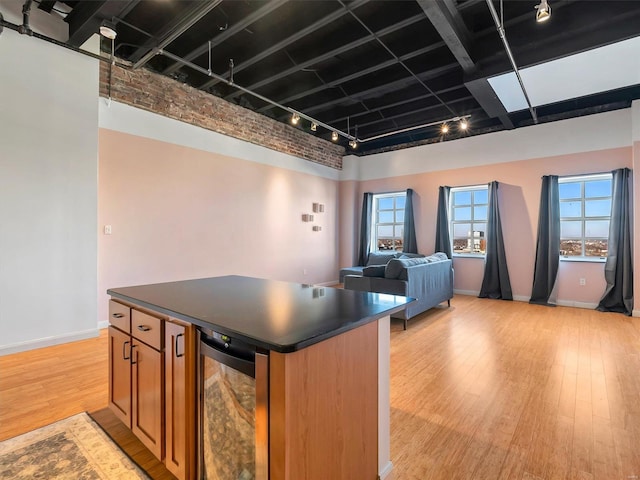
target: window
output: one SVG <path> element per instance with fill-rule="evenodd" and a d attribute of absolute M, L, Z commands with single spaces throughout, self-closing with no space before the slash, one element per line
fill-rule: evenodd
<path fill-rule="evenodd" d="M 488 211 L 488 185 L 480 185 L 479 186 L 450 188 L 450 220 L 451 236 L 453 243 L 453 254 L 485 255 L 486 251 L 486 226 Z"/>
<path fill-rule="evenodd" d="M 559 178 L 560 220 L 561 224 L 560 243 L 560 255 L 566 258 L 605 258 L 608 250 L 608 240 L 612 198 L 612 175 L 608 174 Z"/>
<path fill-rule="evenodd" d="M 388 250 L 402 251 L 403 247 L 404 223 L 404 219 L 406 196 L 406 192 L 399 193 L 379 194 L 373 196 L 372 240 L 371 247 L 371 251 Z"/>

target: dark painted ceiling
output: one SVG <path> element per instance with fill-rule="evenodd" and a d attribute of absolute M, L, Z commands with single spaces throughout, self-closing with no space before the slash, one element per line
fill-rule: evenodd
<path fill-rule="evenodd" d="M 118 34 L 115 43 L 115 56 L 134 63 L 136 67 L 150 69 L 287 123 L 292 114 L 209 75 L 208 71 L 229 80 L 231 59 L 235 84 L 304 114 L 298 127 L 311 131 L 306 115 L 342 131 L 363 139 L 464 115 L 471 115 L 469 131 L 459 133 L 454 124 L 444 140 L 533 124 L 530 110 L 507 114 L 487 82 L 488 77 L 512 70 L 486 0 L 352 0 L 272 0 L 268 1 L 238 0 L 182 1 L 174 0 L 64 1 L 72 10 L 67 17 L 71 44 L 79 46 L 98 29 L 103 20 L 113 21 Z M 640 35 L 640 1 L 550 0 L 553 15 L 547 23 L 535 23 L 535 7 L 540 0 L 507 0 L 502 4 L 505 32 L 517 65 L 522 68 Z M 536 108 L 539 123 L 627 107 L 640 96 L 640 85 L 629 87 Z M 359 144 L 355 154 L 370 153 L 413 142 L 442 141 L 439 125 L 388 136 Z M 313 134 L 329 139 L 331 132 L 321 126 Z M 50 8 L 54 2 L 41 1 L 40 8 Z M 110 42 L 103 40 L 103 50 L 110 51 Z M 500 13 L 500 2 L 492 3 Z M 338 140 L 346 146 L 347 139 Z"/>

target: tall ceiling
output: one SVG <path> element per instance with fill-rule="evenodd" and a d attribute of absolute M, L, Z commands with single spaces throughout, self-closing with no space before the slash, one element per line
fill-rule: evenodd
<path fill-rule="evenodd" d="M 362 140 L 353 154 L 365 154 L 412 144 L 446 140 L 534 124 L 532 112 L 540 123 L 627 107 L 640 96 L 640 82 L 508 113 L 487 79 L 513 70 L 486 0 L 267 0 L 219 0 L 197 1 L 163 0 L 107 0 L 103 1 L 66 1 L 70 45 L 79 46 L 98 30 L 103 20 L 112 21 L 116 29 L 115 55 L 139 68 L 148 68 L 286 123 L 292 114 L 273 103 L 301 112 L 303 117 L 297 127 L 330 140 L 328 126 L 354 136 Z M 535 23 L 535 7 L 540 0 L 509 0 L 492 4 L 502 21 L 513 58 L 520 69 L 640 36 L 640 1 L 549 0 L 553 14 L 546 23 Z M 470 114 L 468 131 L 459 131 L 457 122 L 451 122 L 449 133 L 442 135 L 439 125 L 425 125 Z M 59 3 L 41 0 L 38 7 L 51 10 Z M 310 118 L 321 123 L 316 132 L 310 132 Z M 109 52 L 112 44 L 105 40 L 102 48 Z M 348 138 L 340 137 L 339 141 L 346 146 Z M 230 61 L 233 65 L 232 86 Z"/>

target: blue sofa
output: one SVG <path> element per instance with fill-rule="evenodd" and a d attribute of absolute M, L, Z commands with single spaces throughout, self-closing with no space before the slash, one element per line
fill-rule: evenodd
<path fill-rule="evenodd" d="M 368 256 L 367 262 L 365 266 L 354 266 L 341 269 L 339 273 L 339 282 L 344 284 L 344 277 L 347 275 L 363 276 L 363 269 L 369 266 L 383 266 L 387 264 L 389 260 L 403 256 L 414 258 L 415 257 L 423 257 L 425 255 L 400 252 L 382 252 L 371 252 Z"/>
<path fill-rule="evenodd" d="M 410 258 L 403 256 L 399 258 L 392 258 L 383 266 L 367 266 L 362 268 L 362 275 L 347 274 L 344 278 L 344 288 L 347 289 L 413 297 L 417 300 L 411 303 L 402 311 L 391 316 L 395 318 L 400 318 L 404 320 L 404 329 L 407 329 L 407 320 L 445 301 L 450 305 L 450 300 L 453 296 L 454 273 L 451 260 L 447 258 L 446 254 L 440 252 L 426 257 Z"/>

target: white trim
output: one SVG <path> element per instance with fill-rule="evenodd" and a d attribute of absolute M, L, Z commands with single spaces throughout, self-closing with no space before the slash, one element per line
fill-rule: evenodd
<path fill-rule="evenodd" d="M 530 298 L 529 296 L 515 295 L 514 294 L 513 299 L 514 301 L 525 302 L 529 303 Z"/>
<path fill-rule="evenodd" d="M 566 183 L 582 182 L 598 180 L 612 179 L 612 173 L 600 173 L 598 174 L 572 175 L 573 176 L 561 176 L 557 179 L 559 184 Z"/>
<path fill-rule="evenodd" d="M 100 330 L 104 329 L 109 327 L 110 324 L 109 321 L 99 321 L 98 324 L 97 328 Z"/>
<path fill-rule="evenodd" d="M 388 476 L 392 468 L 390 448 L 390 414 L 391 410 L 390 403 L 390 316 L 386 315 L 378 320 L 378 465 L 379 477 L 382 479 Z"/>
<path fill-rule="evenodd" d="M 597 306 L 599 304 L 595 303 L 579 302 L 567 300 L 557 300 L 557 306 L 570 307 L 588 309 L 594 310 Z"/>
<path fill-rule="evenodd" d="M 113 101 L 109 103 L 107 99 L 99 98 L 99 127 L 124 133 L 178 145 L 267 165 L 334 180 L 340 180 L 341 171 L 287 154 L 183 122 L 121 103 Z"/>
<path fill-rule="evenodd" d="M 477 297 L 478 296 L 480 292 L 478 291 L 464 290 L 454 289 L 454 294 L 464 295 L 475 296 Z"/>
<path fill-rule="evenodd" d="M 632 316 L 635 317 L 640 317 L 640 309 L 634 309 L 632 312 Z"/>
<path fill-rule="evenodd" d="M 378 480 L 384 480 L 388 478 L 392 473 L 393 467 L 392 461 L 388 461 L 386 465 L 384 467 L 380 472 L 378 476 Z"/>
<path fill-rule="evenodd" d="M 0 356 L 46 347 L 97 337 L 99 334 L 99 329 L 91 329 L 70 334 L 47 337 L 35 340 L 31 340 L 17 343 L 0 347 Z"/>

